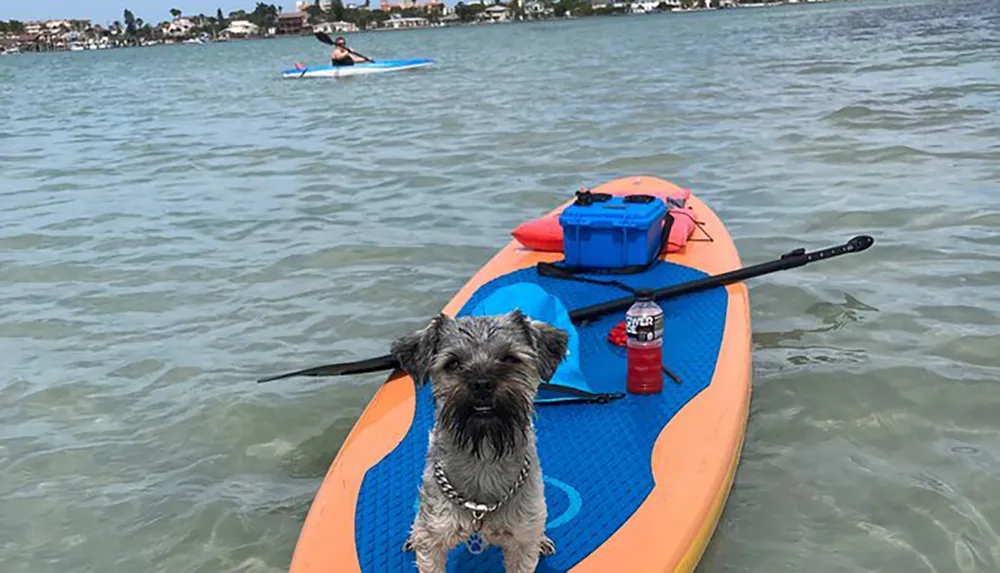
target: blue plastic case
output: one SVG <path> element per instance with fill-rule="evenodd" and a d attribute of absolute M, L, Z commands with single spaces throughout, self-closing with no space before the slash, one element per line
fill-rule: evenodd
<path fill-rule="evenodd" d="M 616 196 L 586 193 L 578 194 L 577 201 L 562 212 L 559 218 L 564 238 L 564 266 L 608 269 L 647 265 L 657 257 L 662 246 L 663 233 L 670 233 L 663 223 L 667 213 L 667 206 L 661 199 L 646 195 Z"/>

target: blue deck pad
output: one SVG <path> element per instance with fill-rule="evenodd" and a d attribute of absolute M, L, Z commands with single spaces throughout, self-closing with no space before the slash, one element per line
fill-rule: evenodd
<path fill-rule="evenodd" d="M 653 444 L 664 426 L 688 401 L 708 386 L 714 373 L 726 320 L 728 294 L 722 286 L 672 300 L 658 301 L 665 312 L 664 341 L 664 363 L 683 380 L 681 386 L 666 378 L 662 395 L 632 396 L 605 404 L 555 404 L 537 406 L 536 428 L 548 510 L 547 533 L 557 545 L 557 555 L 540 559 L 538 572 L 567 571 L 592 552 L 625 523 L 654 487 L 650 465 Z M 414 421 L 401 443 L 364 475 L 356 512 L 356 543 L 361 567 L 365 572 L 415 571 L 414 553 L 401 551 L 416 513 L 416 501 L 433 421 L 434 407 L 430 384 L 417 391 Z M 624 392 L 626 377 L 626 351 L 607 342 L 608 332 L 625 317 L 623 311 L 578 326 L 582 372 L 595 392 Z M 482 286 L 463 307 L 458 316 L 467 315 L 484 298 L 499 288 L 521 282 L 535 283 L 557 297 L 571 310 L 620 298 L 628 294 L 614 287 L 540 276 L 534 267 L 502 276 Z M 701 271 L 670 263 L 662 263 L 638 275 L 616 275 L 612 278 L 635 288 L 660 288 L 706 277 Z M 480 548 L 472 544 L 461 544 L 450 554 L 448 571 L 503 572 L 502 555 L 497 547 Z"/>

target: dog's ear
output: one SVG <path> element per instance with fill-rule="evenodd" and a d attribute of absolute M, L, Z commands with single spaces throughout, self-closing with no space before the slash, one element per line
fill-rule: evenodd
<path fill-rule="evenodd" d="M 565 330 L 554 327 L 544 322 L 531 319 L 522 313 L 518 308 L 508 314 L 509 318 L 523 328 L 536 352 L 537 358 L 536 368 L 542 381 L 548 382 L 554 375 L 559 365 L 564 358 L 568 347 L 568 334 Z"/>
<path fill-rule="evenodd" d="M 446 324 L 453 319 L 442 313 L 432 319 L 429 325 L 422 329 L 410 334 L 401 337 L 394 341 L 391 347 L 391 353 L 400 364 L 401 369 L 407 372 L 413 379 L 418 387 L 424 384 L 430 372 L 432 362 L 436 353 L 442 331 Z"/>
<path fill-rule="evenodd" d="M 568 346 L 568 332 L 540 321 L 532 321 L 532 326 L 535 331 L 536 343 L 536 351 L 538 355 L 537 369 L 542 380 L 548 382 L 554 375 L 559 365 L 565 357 Z"/>

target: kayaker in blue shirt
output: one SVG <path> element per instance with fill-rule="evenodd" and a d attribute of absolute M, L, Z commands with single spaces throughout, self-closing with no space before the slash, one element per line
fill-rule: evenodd
<path fill-rule="evenodd" d="M 340 36 L 334 40 L 335 47 L 331 55 L 331 62 L 333 66 L 353 65 L 357 63 L 372 61 L 365 57 L 358 55 L 346 47 L 346 41 L 344 37 Z"/>

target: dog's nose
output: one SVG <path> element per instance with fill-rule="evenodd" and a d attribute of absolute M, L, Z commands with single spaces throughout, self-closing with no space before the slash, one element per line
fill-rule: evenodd
<path fill-rule="evenodd" d="M 493 384 L 491 380 L 487 378 L 476 378 L 471 383 L 471 388 L 475 394 L 480 395 L 489 394 L 493 388 Z"/>

